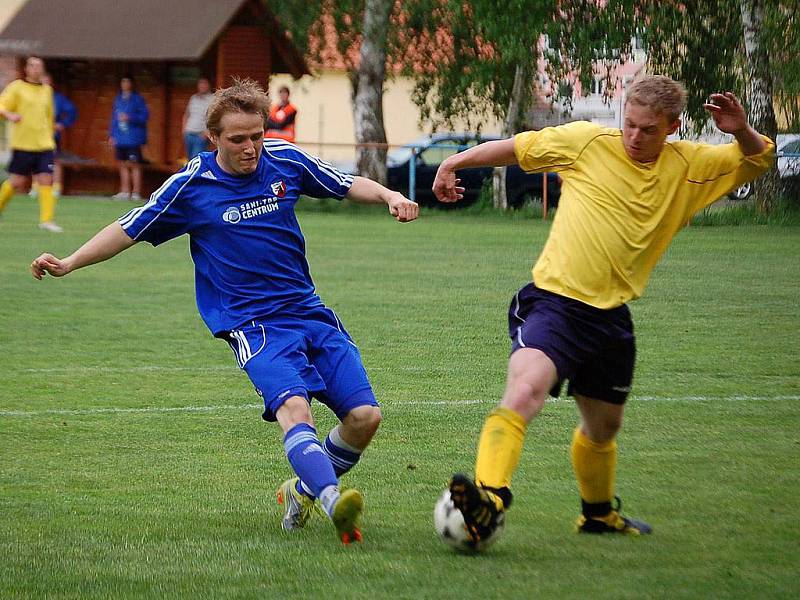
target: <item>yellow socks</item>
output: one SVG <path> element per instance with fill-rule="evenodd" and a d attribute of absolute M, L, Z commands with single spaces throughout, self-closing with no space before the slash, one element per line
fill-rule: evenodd
<path fill-rule="evenodd" d="M 574 433 L 571 448 L 571 455 L 573 467 L 578 483 L 581 498 L 584 504 L 596 504 L 603 505 L 603 510 L 607 504 L 608 508 L 602 515 L 610 511 L 610 503 L 614 495 L 617 455 L 617 445 L 615 439 L 605 443 L 598 443 L 594 442 L 584 435 L 578 426 Z"/>
<path fill-rule="evenodd" d="M 15 193 L 15 189 L 9 180 L 7 179 L 0 186 L 0 213 L 4 210 L 6 206 Z"/>
<path fill-rule="evenodd" d="M 55 208 L 57 200 L 53 193 L 52 186 L 40 185 L 38 189 L 38 196 L 40 208 L 40 223 L 51 222 L 54 220 L 55 212 Z"/>
<path fill-rule="evenodd" d="M 518 464 L 522 449 L 527 425 L 525 421 L 518 413 L 506 408 L 498 407 L 492 411 L 486 419 L 480 438 L 476 466 L 476 482 L 479 486 L 497 489 L 509 488 L 512 476 Z M 501 510 L 504 506 L 498 506 Z M 501 500 L 497 497 L 496 502 Z"/>

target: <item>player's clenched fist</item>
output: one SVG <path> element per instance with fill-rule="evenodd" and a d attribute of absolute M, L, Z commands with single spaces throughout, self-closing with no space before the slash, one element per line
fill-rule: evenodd
<path fill-rule="evenodd" d="M 406 198 L 401 194 L 397 193 L 392 196 L 388 203 L 390 212 L 399 222 L 407 222 L 415 220 L 418 216 L 419 212 L 419 208 L 418 204 Z"/>
<path fill-rule="evenodd" d="M 49 274 L 56 277 L 60 277 L 67 274 L 69 270 L 64 262 L 60 259 L 48 253 L 43 253 L 31 263 L 31 271 L 34 278 L 41 280 L 45 274 Z"/>

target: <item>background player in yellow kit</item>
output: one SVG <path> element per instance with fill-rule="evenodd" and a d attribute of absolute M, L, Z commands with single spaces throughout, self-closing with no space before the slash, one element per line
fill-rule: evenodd
<path fill-rule="evenodd" d="M 38 186 L 38 195 L 40 207 L 40 228 L 57 233 L 63 229 L 54 222 L 56 201 L 52 188 L 55 157 L 53 89 L 41 81 L 46 72 L 43 59 L 31 56 L 25 63 L 25 78 L 12 81 L 0 95 L 0 116 L 13 123 L 10 138 L 12 157 L 8 167 L 10 177 L 0 185 L 0 214 L 16 192 L 26 192 L 32 179 Z"/>

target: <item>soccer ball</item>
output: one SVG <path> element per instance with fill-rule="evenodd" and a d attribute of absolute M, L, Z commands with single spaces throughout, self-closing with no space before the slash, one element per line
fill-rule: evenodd
<path fill-rule="evenodd" d="M 444 543 L 461 552 L 472 553 L 483 551 L 494 543 L 500 536 L 504 527 L 504 514 L 500 514 L 497 528 L 489 537 L 476 542 L 470 540 L 466 526 L 461 511 L 453 505 L 449 489 L 443 491 L 436 503 L 434 509 L 434 523 L 437 534 Z"/>

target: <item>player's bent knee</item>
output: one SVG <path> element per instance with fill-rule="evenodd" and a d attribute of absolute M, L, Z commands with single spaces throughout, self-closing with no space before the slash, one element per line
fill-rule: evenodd
<path fill-rule="evenodd" d="M 308 400 L 301 396 L 290 396 L 275 412 L 275 416 L 283 431 L 286 432 L 296 425 L 302 423 L 313 424 L 313 418 Z"/>
<path fill-rule="evenodd" d="M 538 414 L 544 405 L 547 392 L 535 392 L 533 388 L 529 386 L 520 386 L 513 389 L 508 389 L 501 404 L 505 408 L 512 410 L 528 421 Z"/>
<path fill-rule="evenodd" d="M 349 429 L 356 431 L 362 436 L 371 438 L 376 432 L 382 420 L 382 414 L 380 408 L 373 406 L 360 406 L 351 410 L 345 417 L 343 421 L 344 425 Z"/>

